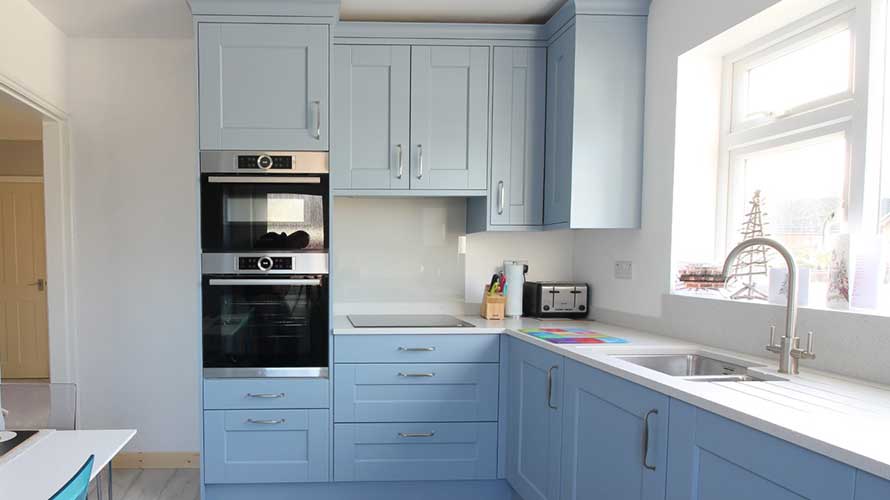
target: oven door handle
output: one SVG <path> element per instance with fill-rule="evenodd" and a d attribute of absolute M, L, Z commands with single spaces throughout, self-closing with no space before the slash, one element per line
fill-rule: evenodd
<path fill-rule="evenodd" d="M 321 177 L 290 177 L 236 176 L 211 176 L 207 179 L 210 184 L 321 184 Z"/>
<path fill-rule="evenodd" d="M 320 279 L 209 279 L 209 286 L 268 286 L 272 285 L 285 286 L 321 286 L 322 283 Z"/>

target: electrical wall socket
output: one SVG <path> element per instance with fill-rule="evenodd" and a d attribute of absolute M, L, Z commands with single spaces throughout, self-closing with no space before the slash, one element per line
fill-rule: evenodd
<path fill-rule="evenodd" d="M 616 279 L 633 280 L 633 261 L 616 261 L 614 268 L 614 276 Z"/>

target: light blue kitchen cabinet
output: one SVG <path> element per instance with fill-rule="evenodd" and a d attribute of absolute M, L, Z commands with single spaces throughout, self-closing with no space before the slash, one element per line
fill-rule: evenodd
<path fill-rule="evenodd" d="M 328 150 L 329 27 L 325 25 L 221 23 L 198 23 L 198 33 L 200 150 Z"/>
<path fill-rule="evenodd" d="M 672 400 L 670 409 L 667 500 L 748 500 L 753 499 L 786 500 L 849 500 L 854 498 L 854 484 L 857 474 L 853 468 L 764 433 L 676 400 Z M 868 495 L 857 500 L 872 500 Z"/>
<path fill-rule="evenodd" d="M 412 335 L 338 335 L 334 337 L 334 358 L 336 363 L 498 363 L 499 357 L 500 335 L 430 335 L 426 334 Z"/>
<path fill-rule="evenodd" d="M 890 499 L 890 480 L 886 480 L 859 470 L 857 474 L 855 490 L 855 500 L 885 500 Z"/>
<path fill-rule="evenodd" d="M 329 378 L 253 378 L 247 379 L 227 378 L 203 379 L 203 409 L 281 409 L 298 408 L 305 409 L 330 407 L 329 393 L 331 388 Z"/>
<path fill-rule="evenodd" d="M 411 177 L 411 190 L 485 190 L 487 186 L 488 164 L 489 82 L 489 47 L 473 46 L 418 46 L 411 49 Z"/>
<path fill-rule="evenodd" d="M 546 154 L 544 209 L 544 223 L 548 225 L 568 224 L 570 219 L 571 198 L 574 100 L 575 28 L 571 27 L 548 47 L 547 76 Z"/>
<path fill-rule="evenodd" d="M 499 365 L 492 363 L 465 364 L 461 363 L 385 364 L 339 364 L 335 364 L 334 395 L 335 422 L 439 422 L 498 421 L 498 409 Z"/>
<path fill-rule="evenodd" d="M 209 410 L 204 412 L 204 451 L 203 458 L 205 482 L 210 484 L 274 483 L 320 482 L 329 481 L 330 439 L 329 410 Z"/>
<path fill-rule="evenodd" d="M 543 222 L 546 96 L 547 49 L 543 47 L 495 47 L 493 59 L 491 168 L 488 198 L 468 199 L 468 231 L 539 229 Z"/>
<path fill-rule="evenodd" d="M 669 408 L 669 397 L 606 373 L 570 360 L 565 360 L 561 477 L 561 500 L 621 500 L 664 500 L 666 485 Z"/>
<path fill-rule="evenodd" d="M 335 424 L 334 459 L 335 481 L 467 480 L 495 479 L 497 467 L 497 422 L 474 422 L 458 423 L 426 422 L 422 423 L 387 423 Z"/>
<path fill-rule="evenodd" d="M 641 221 L 643 143 L 643 111 L 644 101 L 647 17 L 643 16 L 619 16 L 577 15 L 574 22 L 548 48 L 547 114 L 544 223 L 549 228 L 595 229 L 600 228 L 639 228 Z"/>
<path fill-rule="evenodd" d="M 411 49 L 407 46 L 336 45 L 333 50 L 332 73 L 331 180 L 333 189 L 408 189 L 410 176 L 409 139 L 410 123 Z"/>
<path fill-rule="evenodd" d="M 563 357 L 520 340 L 511 339 L 509 354 L 509 378 L 507 424 L 507 463 L 506 476 L 509 483 L 521 496 L 523 500 L 558 500 L 560 496 L 560 469 L 563 417 Z"/>

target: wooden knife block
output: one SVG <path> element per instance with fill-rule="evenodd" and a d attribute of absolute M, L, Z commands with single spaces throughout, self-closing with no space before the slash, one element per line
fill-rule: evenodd
<path fill-rule="evenodd" d="M 491 320 L 503 320 L 505 316 L 506 297 L 502 294 L 491 295 L 488 293 L 489 287 L 485 286 L 483 294 L 483 300 L 481 306 L 481 316 L 486 319 Z"/>

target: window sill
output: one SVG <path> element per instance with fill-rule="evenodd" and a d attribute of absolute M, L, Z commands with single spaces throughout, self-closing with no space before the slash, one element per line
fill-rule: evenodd
<path fill-rule="evenodd" d="M 776 304 L 762 300 L 733 300 L 720 294 L 718 290 L 699 291 L 681 290 L 673 290 L 667 295 L 672 298 L 675 297 L 681 300 L 691 300 L 714 301 L 726 304 L 730 303 L 753 307 L 761 307 L 786 308 L 785 304 Z M 813 311 L 819 313 L 833 313 L 842 315 L 861 316 L 880 318 L 890 318 L 890 311 L 886 312 L 882 312 L 877 310 L 854 308 L 843 310 L 820 307 L 801 305 L 799 311 Z"/>

